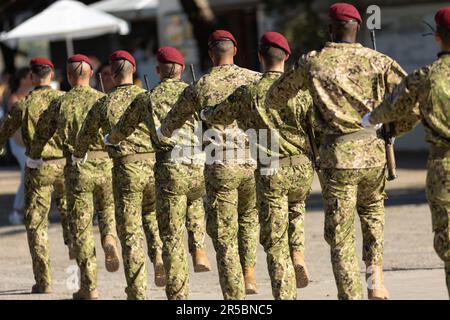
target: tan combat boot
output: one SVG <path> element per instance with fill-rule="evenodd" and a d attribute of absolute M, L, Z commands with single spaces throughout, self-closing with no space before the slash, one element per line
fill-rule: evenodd
<path fill-rule="evenodd" d="M 366 272 L 366 278 L 368 289 L 368 300 L 385 300 L 389 299 L 389 293 L 384 284 L 384 277 L 383 273 L 382 266 L 372 265 L 368 265 Z"/>
<path fill-rule="evenodd" d="M 115 272 L 119 270 L 120 263 L 118 254 L 117 243 L 116 238 L 112 235 L 106 235 L 104 239 L 103 240 L 103 247 L 105 254 L 105 266 L 108 272 Z"/>
<path fill-rule="evenodd" d="M 93 291 L 88 291 L 84 289 L 79 289 L 77 292 L 73 293 L 73 300 L 95 300 L 99 298 L 97 289 L 91 290 Z"/>
<path fill-rule="evenodd" d="M 211 268 L 209 260 L 204 249 L 196 249 L 192 254 L 193 264 L 194 268 L 194 272 L 198 273 L 211 271 Z"/>
<path fill-rule="evenodd" d="M 246 294 L 250 295 L 251 294 L 257 294 L 258 292 L 257 286 L 256 284 L 256 280 L 253 267 L 243 267 L 245 286 Z"/>
<path fill-rule="evenodd" d="M 32 286 L 31 293 L 34 294 L 49 294 L 53 293 L 53 291 L 50 285 L 46 285 L 42 286 L 37 284 L 35 284 Z"/>
<path fill-rule="evenodd" d="M 154 281 L 156 286 L 159 287 L 165 287 L 166 285 L 166 278 L 165 271 L 163 263 L 162 256 L 159 252 L 155 258 L 154 263 L 153 261 L 155 275 L 154 276 Z"/>
<path fill-rule="evenodd" d="M 299 288 L 304 288 L 308 286 L 309 282 L 309 275 L 305 261 L 304 257 L 304 253 L 297 251 L 293 251 L 292 254 L 292 259 L 295 271 L 296 279 L 296 287 Z"/>

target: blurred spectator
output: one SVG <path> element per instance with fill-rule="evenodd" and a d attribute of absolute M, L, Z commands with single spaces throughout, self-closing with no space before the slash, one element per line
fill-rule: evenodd
<path fill-rule="evenodd" d="M 148 43 L 142 39 L 132 51 L 132 53 L 136 61 L 137 67 L 137 72 L 135 78 L 136 84 L 142 86 L 141 84 L 144 82 L 144 75 L 147 75 L 150 90 L 159 83 L 159 77 L 156 71 L 157 62 L 156 57 L 157 48 L 156 43 Z M 140 80 L 140 82 L 137 81 Z"/>
<path fill-rule="evenodd" d="M 103 84 L 105 93 L 108 94 L 113 91 L 115 86 L 112 80 L 111 76 L 111 72 L 109 64 L 105 62 L 98 68 L 97 73 L 97 81 L 98 79 L 98 74 L 101 74 Z M 99 91 L 103 91 L 98 80 L 97 83 L 97 88 Z"/>
<path fill-rule="evenodd" d="M 21 224 L 23 219 L 24 195 L 24 174 L 26 158 L 25 153 L 25 149 L 20 130 L 18 130 L 9 141 L 11 151 L 19 164 L 21 172 L 20 184 L 15 196 L 13 207 L 13 211 L 10 213 L 9 218 L 10 223 L 14 225 Z M 25 67 L 18 70 L 15 75 L 11 78 L 10 85 L 10 94 L 7 101 L 7 106 L 9 112 L 14 104 L 23 99 L 24 99 L 32 88 L 31 78 L 29 74 L 30 72 L 29 68 Z"/>

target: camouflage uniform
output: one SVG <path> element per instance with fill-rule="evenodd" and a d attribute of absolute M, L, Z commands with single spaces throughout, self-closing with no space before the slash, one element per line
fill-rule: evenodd
<path fill-rule="evenodd" d="M 323 196 L 325 207 L 325 237 L 331 248 L 331 260 L 340 299 L 362 299 L 363 295 L 358 263 L 356 255 L 354 215 L 356 210 L 360 217 L 363 235 L 363 259 L 367 266 L 382 266 L 384 229 L 385 169 L 386 162 L 384 141 L 374 131 L 362 130 L 361 121 L 362 116 L 380 104 L 385 94 L 392 91 L 395 85 L 401 81 L 405 74 L 399 65 L 389 57 L 356 43 L 327 43 L 321 52 L 312 52 L 300 59 L 295 68 L 286 72 L 269 90 L 266 103 L 273 108 L 281 108 L 302 89 L 308 89 L 312 95 L 315 108 L 314 116 L 320 137 L 320 164 L 323 174 Z M 401 127 L 396 127 L 395 131 L 399 134 Z M 407 123 L 417 121 L 408 119 Z"/>
<path fill-rule="evenodd" d="M 156 190 L 157 195 L 156 206 L 157 216 L 163 244 L 163 255 L 167 278 L 166 292 L 168 299 L 187 299 L 189 291 L 189 274 L 187 258 L 184 247 L 184 225 L 188 230 L 189 251 L 193 254 L 196 249 L 204 249 L 205 228 L 204 223 L 204 212 L 202 198 L 204 194 L 203 163 L 191 164 L 177 162 L 170 157 L 172 146 L 168 145 L 157 144 L 158 150 L 155 170 Z M 183 81 L 171 79 L 165 79 L 149 92 L 143 93 L 136 98 L 117 124 L 113 129 L 109 137 L 109 142 L 117 144 L 131 134 L 140 123 L 147 123 L 153 134 L 153 140 L 157 142 L 155 127 L 159 127 L 160 121 L 165 117 L 180 95 L 188 85 Z M 195 121 L 192 117 L 182 128 L 188 132 L 189 140 L 182 147 L 187 148 L 199 147 L 199 143 L 194 134 Z"/>
<path fill-rule="evenodd" d="M 206 165 L 204 173 L 207 202 L 206 210 L 207 214 L 207 232 L 212 238 L 215 249 L 221 287 L 224 299 L 245 299 L 244 281 L 242 267 L 254 267 L 256 259 L 257 229 L 257 219 L 255 185 L 254 174 L 255 166 L 249 163 L 241 164 L 224 161 Z M 177 103 L 162 122 L 160 130 L 163 135 L 170 137 L 175 130 L 181 128 L 202 106 L 213 105 L 221 102 L 239 87 L 260 80 L 260 74 L 234 65 L 216 66 L 195 84 L 184 91 Z M 225 129 L 237 130 L 236 124 L 226 127 L 215 124 L 212 128 L 219 132 Z M 235 150 L 236 146 L 220 146 L 225 150 Z"/>
<path fill-rule="evenodd" d="M 271 140 L 257 145 L 258 153 L 276 159 L 283 159 L 295 157 L 304 161 L 300 164 L 278 167 L 272 175 L 263 172 L 268 167 L 259 161 L 259 167 L 256 173 L 258 206 L 260 226 L 260 240 L 267 254 L 267 260 L 269 272 L 271 278 L 273 296 L 277 299 L 295 299 L 297 295 L 295 276 L 290 252 L 304 252 L 304 234 L 305 200 L 309 193 L 313 178 L 313 171 L 310 159 L 310 148 L 304 128 L 306 118 L 312 104 L 311 98 L 307 92 L 300 92 L 298 96 L 288 102 L 288 108 L 280 112 L 276 110 L 265 108 L 264 99 L 268 90 L 275 80 L 279 78 L 282 73 L 274 72 L 267 72 L 257 84 L 242 87 L 222 103 L 213 107 L 209 107 L 203 112 L 203 116 L 208 122 L 227 124 L 237 120 L 240 127 L 245 130 L 254 129 L 277 130 L 277 142 L 280 150 L 269 150 L 267 146 L 272 146 Z"/>
<path fill-rule="evenodd" d="M 154 159 L 154 151 L 150 139 L 148 130 L 144 125 L 140 125 L 133 134 L 116 146 L 108 146 L 107 150 L 113 161 L 113 185 L 116 219 L 118 234 L 121 242 L 125 273 L 127 284 L 126 292 L 128 299 L 146 299 L 147 279 L 146 263 L 144 244 L 144 232 L 147 239 L 150 259 L 153 263 L 157 254 L 161 254 L 162 246 L 158 230 L 155 211 L 155 185 L 153 173 Z M 81 158 L 87 153 L 89 146 L 97 141 L 99 130 L 103 129 L 103 134 L 109 133 L 133 100 L 144 90 L 134 85 L 123 85 L 117 87 L 112 93 L 98 101 L 89 112 L 77 138 L 74 153 L 75 157 Z"/>
<path fill-rule="evenodd" d="M 71 246 L 69 226 L 63 176 L 64 164 L 61 138 L 53 136 L 44 147 L 42 157 L 45 163 L 40 169 L 25 168 L 25 226 L 27 230 L 28 241 L 32 258 L 34 276 L 38 286 L 42 287 L 51 286 L 51 275 L 48 242 L 48 216 L 51 204 L 51 195 L 53 191 L 62 220 L 64 243 Z M 34 89 L 26 98 L 15 105 L 7 116 L 0 129 L 0 146 L 21 127 L 24 144 L 28 155 L 35 133 L 35 128 L 45 110 L 57 99 L 62 96 L 63 92 L 55 90 L 48 86 L 42 86 Z"/>
<path fill-rule="evenodd" d="M 115 238 L 115 233 L 114 203 L 112 189 L 112 163 L 105 150 L 101 133 L 99 132 L 94 143 L 89 147 L 88 158 L 86 162 L 73 165 L 65 165 L 65 176 L 68 204 L 71 220 L 71 226 L 74 246 L 81 277 L 80 288 L 90 292 L 96 289 L 96 264 L 95 243 L 92 230 L 92 223 L 94 211 L 99 214 L 99 225 L 102 242 L 108 234 Z M 93 88 L 87 87 L 75 87 L 63 96 L 44 113 L 36 127 L 36 131 L 33 142 L 30 148 L 29 156 L 34 159 L 39 158 L 46 143 L 56 132 L 62 141 L 64 155 L 70 164 L 77 135 L 88 112 L 94 103 L 104 95 Z"/>
<path fill-rule="evenodd" d="M 450 74 L 450 52 L 439 54 L 439 59 L 429 66 L 418 70 L 407 77 L 383 105 L 372 112 L 370 119 L 371 123 L 383 123 L 395 120 L 400 120 L 415 113 L 414 108 L 417 102 L 419 106 L 421 119 L 427 133 L 426 141 L 431 144 L 431 150 L 427 165 L 428 171 L 426 187 L 428 200 L 432 215 L 432 223 L 434 235 L 434 246 L 438 256 L 445 262 L 446 281 L 450 297 L 450 164 L 450 86 L 449 82 Z"/>

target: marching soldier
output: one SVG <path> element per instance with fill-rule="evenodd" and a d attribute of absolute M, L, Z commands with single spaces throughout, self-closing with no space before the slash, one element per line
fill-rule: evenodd
<path fill-rule="evenodd" d="M 201 151 L 201 146 L 198 138 L 195 133 L 196 121 L 192 116 L 181 129 L 185 131 L 184 140 L 175 142 L 182 150 L 174 151 L 172 145 L 157 143 L 157 147 L 155 172 L 156 188 L 157 195 L 156 206 L 157 215 L 163 247 L 163 257 L 167 277 L 166 292 L 168 299 L 187 299 L 189 292 L 189 276 L 188 263 L 184 247 L 184 225 L 188 230 L 189 250 L 193 258 L 194 272 L 201 272 L 210 271 L 210 265 L 205 250 L 204 240 L 205 234 L 203 201 L 204 189 L 203 169 L 204 165 L 204 153 L 194 154 L 195 151 Z M 180 79 L 185 67 L 184 57 L 177 49 L 170 47 L 163 47 L 158 50 L 157 57 L 158 64 L 157 71 L 161 79 L 160 83 L 149 92 L 140 94 L 132 103 L 108 137 L 109 143 L 117 144 L 131 134 L 140 123 L 150 121 L 149 127 L 152 131 L 154 140 L 157 140 L 155 126 L 159 127 L 159 123 L 167 114 L 188 85 Z M 192 156 L 182 156 L 187 153 Z M 181 154 L 177 157 L 176 152 Z"/>
<path fill-rule="evenodd" d="M 116 237 L 116 229 L 114 213 L 114 202 L 112 188 L 112 163 L 103 143 L 103 137 L 99 131 L 96 139 L 89 147 L 86 161 L 73 165 L 71 163 L 71 158 L 79 131 L 88 112 L 97 101 L 106 95 L 90 87 L 89 82 L 93 74 L 92 63 L 86 55 L 77 54 L 67 59 L 67 76 L 72 89 L 49 108 L 45 112 L 36 126 L 36 131 L 30 148 L 29 155 L 32 159 L 40 158 L 45 145 L 56 131 L 63 144 L 64 155 L 68 162 L 65 168 L 65 179 L 69 213 L 74 246 L 81 277 L 79 291 L 73 295 L 74 299 L 98 299 L 95 245 L 92 229 L 92 223 L 94 211 L 99 213 L 99 225 L 103 248 L 105 252 L 105 263 L 107 271 L 114 272 L 119 269 L 119 261 Z"/>
<path fill-rule="evenodd" d="M 63 172 L 66 161 L 63 155 L 61 139 L 55 134 L 44 147 L 41 160 L 38 165 L 32 161 L 27 161 L 27 167 L 25 171 L 25 224 L 32 261 L 34 275 L 36 283 L 32 286 L 32 293 L 52 293 L 51 282 L 52 284 L 48 242 L 48 218 L 51 202 L 51 194 L 54 192 L 56 202 L 62 218 L 64 241 L 71 253 L 72 248 L 64 187 L 64 179 Z M 25 99 L 14 105 L 0 128 L 0 146 L 4 145 L 7 140 L 21 127 L 23 139 L 25 144 L 27 155 L 30 150 L 35 133 L 36 124 L 40 121 L 42 115 L 56 100 L 62 96 L 63 92 L 53 89 L 50 85 L 54 75 L 54 65 L 49 59 L 42 57 L 36 57 L 30 60 L 31 78 L 34 88 Z"/>
<path fill-rule="evenodd" d="M 239 163 L 241 159 L 216 159 L 206 164 L 204 173 L 207 201 L 207 232 L 211 236 L 215 249 L 221 287 L 224 299 L 244 299 L 246 293 L 257 293 L 254 269 L 256 258 L 257 232 L 258 220 L 256 208 L 256 198 L 254 174 L 255 167 L 252 158 L 248 156 L 243 163 Z M 234 57 L 237 51 L 237 42 L 231 33 L 223 30 L 217 30 L 209 37 L 209 53 L 214 66 L 211 71 L 183 93 L 161 124 L 158 133 L 160 137 L 170 137 L 175 130 L 180 128 L 199 111 L 202 106 L 214 105 L 223 101 L 240 86 L 260 80 L 261 74 L 234 65 Z M 212 126 L 213 131 L 220 135 L 226 130 L 236 138 L 236 134 L 240 134 L 235 123 L 230 126 Z M 240 147 L 236 144 L 230 143 L 221 143 L 217 148 L 219 154 L 233 153 Z"/>
<path fill-rule="evenodd" d="M 153 168 L 155 161 L 155 156 L 148 129 L 142 124 L 133 134 L 116 146 L 107 145 L 107 150 L 113 161 L 113 185 L 116 220 L 118 233 L 121 244 L 127 286 L 126 291 L 128 299 L 146 299 L 147 282 L 146 259 L 144 244 L 144 233 L 147 239 L 150 258 L 154 265 L 155 273 L 155 282 L 157 286 L 165 286 L 164 266 L 162 260 L 162 245 L 159 234 L 155 211 L 155 187 L 153 173 Z M 75 165 L 82 163 L 88 154 L 89 146 L 96 143 L 100 129 L 107 135 L 134 99 L 145 90 L 133 85 L 133 75 L 136 70 L 136 63 L 133 57 L 127 51 L 116 51 L 110 57 L 111 70 L 116 89 L 107 96 L 96 103 L 89 112 L 77 137 L 72 159 Z"/>
<path fill-rule="evenodd" d="M 223 102 L 215 106 L 206 107 L 201 113 L 202 119 L 210 123 L 227 125 L 237 120 L 240 127 L 246 130 L 256 130 L 256 136 L 260 137 L 264 129 L 270 137 L 273 129 L 276 134 L 275 142 L 268 137 L 264 143 L 250 139 L 250 143 L 257 143 L 258 153 L 270 160 L 265 163 L 258 157 L 258 169 L 256 173 L 258 206 L 260 226 L 260 241 L 266 251 L 269 272 L 272 283 L 272 291 L 275 299 L 296 299 L 297 295 L 296 287 L 301 288 L 308 286 L 309 279 L 304 258 L 304 234 L 305 200 L 310 191 L 314 173 L 310 157 L 310 149 L 305 127 L 308 115 L 312 106 L 312 100 L 307 91 L 300 91 L 298 95 L 287 102 L 286 109 L 279 111 L 265 107 L 264 102 L 267 91 L 273 83 L 284 71 L 284 65 L 291 53 L 287 39 L 281 34 L 274 32 L 266 32 L 260 40 L 259 58 L 265 72 L 261 80 L 257 83 L 241 87 Z M 271 149 L 275 143 L 279 146 L 279 151 Z M 279 165 L 274 165 L 276 159 Z"/>
<path fill-rule="evenodd" d="M 428 161 L 427 192 L 427 196 L 431 211 L 434 236 L 434 247 L 438 255 L 445 262 L 446 282 L 450 297 L 450 228 L 449 224 L 450 218 L 450 84 L 450 7 L 440 9 L 436 14 L 435 19 L 437 29 L 435 35 L 436 40 L 441 50 L 436 61 L 429 66 L 421 68 L 410 75 L 399 85 L 391 96 L 379 107 L 366 116 L 363 121 L 364 126 L 371 127 L 368 122 L 375 124 L 386 123 L 397 120 L 401 121 L 407 116 L 412 116 L 415 112 L 414 107 L 419 104 L 421 119 L 427 133 L 427 141 L 432 145 Z"/>
<path fill-rule="evenodd" d="M 268 92 L 266 103 L 267 107 L 280 109 L 285 107 L 288 101 L 297 95 L 300 89 L 308 89 L 312 95 L 315 108 L 316 127 L 320 129 L 320 164 L 323 177 L 323 196 L 325 208 L 325 238 L 331 249 L 331 260 L 340 299 L 363 299 L 363 294 L 355 243 L 355 211 L 360 215 L 363 237 L 363 259 L 367 267 L 366 272 L 369 299 L 388 299 L 389 295 L 383 283 L 382 262 L 383 258 L 385 179 L 385 169 L 386 161 L 384 140 L 380 138 L 375 130 L 364 130 L 360 124 L 362 116 L 379 105 L 386 93 L 392 92 L 393 88 L 402 80 L 405 74 L 399 65 L 389 57 L 367 48 L 356 42 L 362 19 L 356 8 L 350 4 L 340 3 L 331 6 L 329 13 L 332 42 L 328 42 L 320 52 L 312 52 L 301 58 L 295 67 L 287 72 L 276 81 Z M 398 135 L 401 129 L 396 127 L 394 131 Z"/>

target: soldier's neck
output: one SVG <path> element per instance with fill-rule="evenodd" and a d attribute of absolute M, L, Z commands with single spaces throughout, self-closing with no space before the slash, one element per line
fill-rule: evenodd
<path fill-rule="evenodd" d="M 90 85 L 89 81 L 78 81 L 72 86 L 75 87 L 89 87 Z"/>
<path fill-rule="evenodd" d="M 220 57 L 222 58 L 218 58 L 215 60 L 213 62 L 214 67 L 218 67 L 228 65 L 233 65 L 234 63 L 234 58 L 232 57 Z"/>
<path fill-rule="evenodd" d="M 284 71 L 284 64 L 280 65 L 270 66 L 267 66 L 265 69 L 265 70 L 266 73 L 270 72 L 279 73 L 283 73 Z"/>
<path fill-rule="evenodd" d="M 355 36 L 351 35 L 344 35 L 340 36 L 333 36 L 333 42 L 340 43 L 347 43 L 352 44 L 357 42 L 357 38 Z"/>
<path fill-rule="evenodd" d="M 35 88 L 43 87 L 47 87 L 51 86 L 51 80 L 43 79 L 41 80 L 33 81 L 32 84 Z"/>

